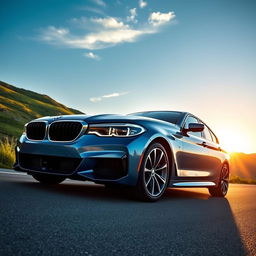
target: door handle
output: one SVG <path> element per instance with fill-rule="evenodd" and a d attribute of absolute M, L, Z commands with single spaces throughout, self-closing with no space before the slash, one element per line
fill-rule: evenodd
<path fill-rule="evenodd" d="M 202 146 L 207 147 L 207 143 L 204 141 L 203 143 L 202 141 Z"/>

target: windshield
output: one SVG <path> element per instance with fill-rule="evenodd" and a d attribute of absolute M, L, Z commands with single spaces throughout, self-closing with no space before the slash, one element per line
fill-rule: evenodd
<path fill-rule="evenodd" d="M 182 115 L 182 112 L 170 111 L 149 111 L 147 112 L 139 112 L 130 114 L 130 115 L 141 116 L 153 118 L 168 122 L 170 123 L 177 124 L 180 119 Z"/>

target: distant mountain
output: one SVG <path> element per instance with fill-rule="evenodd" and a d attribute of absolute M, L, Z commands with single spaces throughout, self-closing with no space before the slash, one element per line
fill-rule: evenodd
<path fill-rule="evenodd" d="M 4 136 L 10 136 L 19 137 L 23 130 L 24 124 L 33 119 L 38 118 L 44 116 L 59 115 L 76 114 L 81 114 L 82 112 L 68 107 L 56 101 L 47 95 L 39 94 L 35 92 L 16 87 L 1 81 L 0 82 L 0 138 Z"/>
<path fill-rule="evenodd" d="M 239 153 L 232 153 L 231 156 L 231 162 L 230 160 L 231 166 L 231 174 L 243 178 L 252 179 L 256 180 L 256 153 L 251 154 Z"/>

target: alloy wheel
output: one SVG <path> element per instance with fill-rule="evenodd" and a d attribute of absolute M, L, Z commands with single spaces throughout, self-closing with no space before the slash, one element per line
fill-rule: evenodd
<path fill-rule="evenodd" d="M 159 196 L 164 190 L 166 186 L 168 174 L 168 159 L 166 153 L 163 149 L 159 148 L 153 148 L 150 153 L 149 153 L 145 162 L 144 173 L 144 185 L 147 191 L 150 195 L 150 196 L 155 197 Z"/>
<path fill-rule="evenodd" d="M 227 165 L 225 164 L 222 169 L 221 183 L 220 186 L 221 184 L 221 189 L 224 196 L 227 193 L 229 184 L 229 171 Z"/>

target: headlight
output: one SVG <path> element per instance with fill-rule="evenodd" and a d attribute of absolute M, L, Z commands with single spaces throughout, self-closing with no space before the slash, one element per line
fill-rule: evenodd
<path fill-rule="evenodd" d="M 138 135 L 144 132 L 145 130 L 144 128 L 138 125 L 130 124 L 120 124 L 113 123 L 109 124 L 94 124 L 90 125 L 87 131 L 87 134 L 93 134 L 104 137 L 113 137 L 111 136 L 120 137 L 129 137 Z"/>

